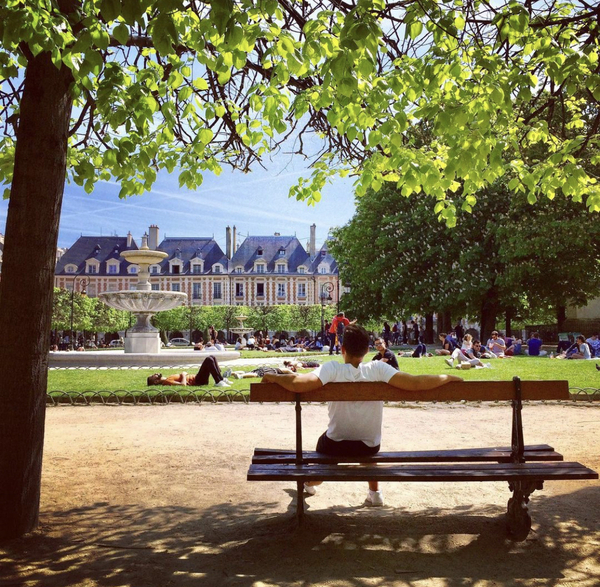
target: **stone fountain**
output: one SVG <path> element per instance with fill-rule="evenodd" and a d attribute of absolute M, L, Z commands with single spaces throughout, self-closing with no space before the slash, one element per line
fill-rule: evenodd
<path fill-rule="evenodd" d="M 129 262 L 138 266 L 138 280 L 135 290 L 112 292 L 105 292 L 98 295 L 102 302 L 114 308 L 131 312 L 136 316 L 137 322 L 133 327 L 127 330 L 124 347 L 125 353 L 159 353 L 161 348 L 159 332 L 150 322 L 151 316 L 158 312 L 172 309 L 186 302 L 188 295 L 182 292 L 164 291 L 152 291 L 149 279 L 149 269 L 150 265 L 157 263 L 169 255 L 165 252 L 149 249 L 147 242 L 148 236 L 144 235 L 140 249 L 124 251 L 120 255 Z"/>
<path fill-rule="evenodd" d="M 244 326 L 244 321 L 249 317 L 242 315 L 236 317 L 239 323 L 238 327 L 231 328 L 229 331 L 237 335 L 241 338 L 242 342 L 242 346 L 245 347 L 246 345 L 246 340 L 243 335 L 253 332 L 254 328 L 249 328 Z"/>

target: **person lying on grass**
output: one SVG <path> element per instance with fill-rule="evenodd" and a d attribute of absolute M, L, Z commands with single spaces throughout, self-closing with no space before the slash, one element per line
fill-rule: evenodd
<path fill-rule="evenodd" d="M 230 382 L 221 373 L 217 360 L 214 356 L 211 355 L 205 358 L 196 375 L 190 375 L 185 372 L 164 377 L 159 373 L 155 373 L 147 378 L 147 386 L 157 385 L 170 386 L 196 386 L 207 385 L 209 382 L 209 377 L 212 376 L 215 382 L 217 387 L 230 387 Z M 225 375 L 229 375 L 231 372 L 225 371 Z"/>
<path fill-rule="evenodd" d="M 275 383 L 290 391 L 298 393 L 313 391 L 331 382 L 380 381 L 408 391 L 416 391 L 433 389 L 452 381 L 462 381 L 462 378 L 451 375 L 423 375 L 415 376 L 399 371 L 384 361 L 362 362 L 369 349 L 369 335 L 363 327 L 355 324 L 346 326 L 341 350 L 344 362 L 329 361 L 310 373 L 275 374 L 265 373 L 262 382 Z M 316 451 L 332 455 L 364 456 L 376 454 L 380 448 L 382 432 L 383 401 L 335 401 L 328 404 L 329 424 L 326 432 L 322 434 L 318 441 Z M 371 506 L 383 506 L 383 498 L 377 481 L 369 481 L 369 491 L 365 504 Z M 311 481 L 304 484 L 306 493 L 313 496 L 316 492 L 315 486 L 321 481 Z"/>

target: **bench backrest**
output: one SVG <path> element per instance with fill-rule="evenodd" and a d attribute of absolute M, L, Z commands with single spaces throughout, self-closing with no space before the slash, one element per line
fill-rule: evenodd
<path fill-rule="evenodd" d="M 509 401 L 515 399 L 515 383 L 511 381 L 465 381 L 461 382 L 450 382 L 441 387 L 426 391 L 406 391 L 381 382 L 330 383 L 314 391 L 300 394 L 300 400 L 304 402 L 341 401 L 363 401 L 367 400 L 436 402 L 443 401 Z M 521 381 L 522 400 L 569 400 L 568 381 L 558 380 L 556 381 Z M 275 383 L 251 383 L 250 402 L 278 402 L 295 401 L 298 394 L 288 391 Z"/>

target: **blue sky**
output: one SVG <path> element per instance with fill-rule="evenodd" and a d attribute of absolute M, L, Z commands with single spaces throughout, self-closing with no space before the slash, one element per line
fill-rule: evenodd
<path fill-rule="evenodd" d="M 226 226 L 237 226 L 238 246 L 246 235 L 271 235 L 278 232 L 284 235 L 296 235 L 305 246 L 308 239 L 312 222 L 317 225 L 316 238 L 318 246 L 324 241 L 330 228 L 345 224 L 354 213 L 354 199 L 351 179 L 339 179 L 324 189 L 321 202 L 314 206 L 288 198 L 288 189 L 301 176 L 309 177 L 301 161 L 284 161 L 280 159 L 271 164 L 269 170 L 257 169 L 248 175 L 225 168 L 219 177 L 207 173 L 200 189 L 193 192 L 179 189 L 177 174 L 160 173 L 151 192 L 123 200 L 118 199 L 119 185 L 105 182 L 97 183 L 94 193 L 87 195 L 83 189 L 73 184 L 66 184 L 62 210 L 58 246 L 70 247 L 80 235 L 126 235 L 129 230 L 139 246 L 141 237 L 151 224 L 158 224 L 161 237 L 214 237 L 224 251 Z M 0 201 L 0 232 L 4 232 L 8 206 L 8 201 Z"/>

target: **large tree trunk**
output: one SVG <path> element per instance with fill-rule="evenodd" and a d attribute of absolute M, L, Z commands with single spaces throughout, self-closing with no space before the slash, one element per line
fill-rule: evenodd
<path fill-rule="evenodd" d="M 54 272 L 59 220 L 66 173 L 67 138 L 72 104 L 69 88 L 73 76 L 65 66 L 59 70 L 52 64 L 49 54 L 43 53 L 29 59 L 21 104 L 14 170 L 7 220 L 0 297 L 0 368 L 4 381 L 0 390 L 0 539 L 14 538 L 33 530 L 38 523 L 45 412 L 45 400 Z M 20 332 L 18 343 L 14 337 Z"/>
<path fill-rule="evenodd" d="M 563 331 L 564 325 L 565 320 L 566 322 L 566 307 L 563 305 L 557 305 L 556 311 L 557 321 L 558 332 L 559 332 Z"/>
<path fill-rule="evenodd" d="M 491 333 L 496 327 L 496 321 L 498 310 L 498 305 L 496 300 L 490 295 L 485 298 L 485 300 L 481 305 L 480 326 L 480 339 L 483 345 L 489 338 Z"/>
<path fill-rule="evenodd" d="M 433 344 L 434 340 L 433 319 L 433 313 L 427 313 L 425 316 L 425 344 Z"/>

